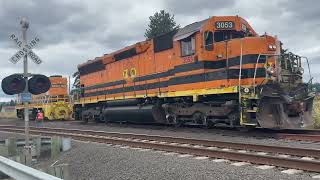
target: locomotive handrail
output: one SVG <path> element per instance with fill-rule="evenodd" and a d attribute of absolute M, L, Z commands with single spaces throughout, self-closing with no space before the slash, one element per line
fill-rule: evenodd
<path fill-rule="evenodd" d="M 242 37 L 240 40 L 240 60 L 239 65 L 240 63 L 239 76 L 239 90 L 238 88 L 239 96 L 239 104 L 241 108 L 241 81 L 242 67 L 242 61 L 243 51 L 242 47 L 243 49 Z"/>
<path fill-rule="evenodd" d="M 255 65 L 255 69 L 254 73 L 253 84 L 254 89 L 253 90 L 255 95 L 255 89 L 256 85 L 255 80 L 256 78 L 257 68 L 259 61 L 259 60 L 262 55 L 267 57 L 266 58 L 266 60 L 268 56 L 280 56 L 280 54 L 259 54 Z M 308 67 L 309 76 L 310 78 L 308 82 L 309 83 L 313 84 L 312 83 L 312 79 L 313 79 L 311 75 L 311 72 L 308 58 L 304 56 L 300 56 L 305 59 L 306 59 Z M 301 67 L 301 64 L 300 65 Z"/>
<path fill-rule="evenodd" d="M 304 56 L 300 56 L 305 59 L 306 59 L 308 67 L 309 76 L 310 78 L 308 82 L 309 83 L 313 84 L 312 83 L 312 79 L 313 79 L 311 75 L 311 72 L 308 58 Z"/>
<path fill-rule="evenodd" d="M 253 91 L 255 95 L 256 82 L 255 84 L 255 82 L 257 71 L 258 64 L 261 56 L 266 56 L 266 61 L 267 59 L 267 57 L 270 56 L 281 56 L 278 54 L 259 54 L 256 61 L 254 74 L 253 83 Z"/>

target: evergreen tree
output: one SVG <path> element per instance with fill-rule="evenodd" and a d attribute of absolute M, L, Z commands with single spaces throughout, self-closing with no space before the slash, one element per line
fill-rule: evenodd
<path fill-rule="evenodd" d="M 11 100 L 9 104 L 11 106 L 15 106 L 16 104 L 14 100 Z"/>
<path fill-rule="evenodd" d="M 148 29 L 146 29 L 145 36 L 146 38 L 150 39 L 163 34 L 179 29 L 179 25 L 176 25 L 176 23 L 174 19 L 174 15 L 170 15 L 172 14 L 166 12 L 163 10 L 159 11 L 161 12 L 156 12 L 154 15 L 149 17 L 150 21 L 149 26 L 148 24 Z"/>

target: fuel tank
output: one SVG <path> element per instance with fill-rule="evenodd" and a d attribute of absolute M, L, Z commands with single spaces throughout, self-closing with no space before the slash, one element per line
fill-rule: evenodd
<path fill-rule="evenodd" d="M 141 123 L 154 123 L 155 121 L 153 117 L 152 112 L 153 105 L 147 105 L 143 106 L 121 106 L 105 107 L 102 112 L 105 117 L 106 121 L 113 122 L 122 122 Z"/>

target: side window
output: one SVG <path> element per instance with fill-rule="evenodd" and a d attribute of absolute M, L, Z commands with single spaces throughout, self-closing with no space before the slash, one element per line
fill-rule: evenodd
<path fill-rule="evenodd" d="M 213 49 L 213 33 L 210 31 L 206 31 L 204 34 L 205 49 L 209 51 L 212 51 Z"/>
<path fill-rule="evenodd" d="M 181 40 L 180 43 L 181 41 L 181 56 L 187 56 L 191 55 L 195 53 L 195 38 L 194 36 L 190 36 L 186 38 Z"/>

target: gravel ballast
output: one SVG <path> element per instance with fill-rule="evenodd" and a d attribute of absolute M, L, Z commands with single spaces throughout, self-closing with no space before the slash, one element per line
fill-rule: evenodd
<path fill-rule="evenodd" d="M 133 149 L 129 147 L 113 146 L 99 143 L 78 141 L 72 141 L 72 149 L 63 153 L 56 159 L 51 159 L 44 162 L 39 162 L 48 165 L 58 161 L 58 163 L 65 163 L 70 164 L 70 168 L 72 179 L 79 180 L 86 180 L 90 179 L 94 180 L 111 179 L 188 179 L 224 179 L 262 179 L 271 180 L 276 179 L 305 180 L 309 179 L 318 174 L 306 172 L 291 175 L 280 172 L 287 169 L 277 168 L 263 170 L 255 168 L 257 165 L 252 164 L 240 166 L 231 165 L 235 162 L 214 162 L 213 159 L 199 158 L 195 159 L 189 156 L 179 158 L 179 154 L 160 152 L 152 150 L 146 150 Z M 22 137 L 24 136 L 8 133 L 4 133 L 0 132 L 1 139 L 12 137 Z"/>
<path fill-rule="evenodd" d="M 179 154 L 167 155 L 163 152 L 157 152 L 152 150 L 148 151 L 135 150 L 130 148 L 124 149 L 123 148 L 110 146 L 103 144 L 89 142 L 85 143 L 84 142 L 74 141 L 72 149 L 59 157 L 60 163 L 67 163 L 71 165 L 71 173 L 73 179 L 138 179 L 157 179 L 161 180 L 176 179 L 188 179 L 192 180 L 197 179 L 210 179 L 223 180 L 246 179 L 250 180 L 263 179 L 267 180 L 278 179 L 291 179 L 289 180 L 301 179 L 305 180 L 309 179 L 316 174 L 303 173 L 291 175 L 281 173 L 281 169 L 276 168 L 267 170 L 263 170 L 255 168 L 256 165 L 233 166 L 230 162 L 213 162 L 212 159 L 197 160 L 192 157 L 178 157 Z"/>

